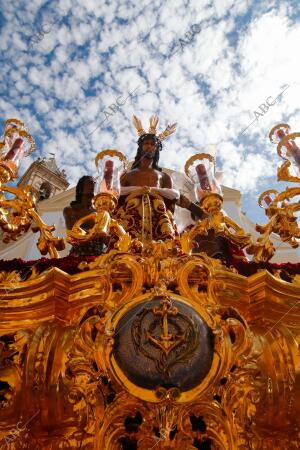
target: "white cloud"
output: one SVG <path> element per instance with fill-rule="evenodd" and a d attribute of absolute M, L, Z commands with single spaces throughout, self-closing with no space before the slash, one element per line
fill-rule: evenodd
<path fill-rule="evenodd" d="M 50 148 L 59 154 L 59 161 L 73 183 L 81 174 L 81 170 L 92 170 L 95 152 L 105 148 L 118 148 L 132 158 L 136 150 L 136 135 L 131 122 L 132 113 L 142 117 L 145 123 L 154 112 L 160 116 L 160 128 L 164 128 L 168 122 L 178 122 L 178 131 L 164 145 L 165 149 L 161 156 L 162 163 L 171 168 L 183 169 L 185 161 L 193 153 L 211 148 L 211 144 L 217 143 L 216 154 L 219 168 L 223 170 L 226 184 L 254 194 L 268 183 L 275 183 L 275 165 L 278 160 L 274 147 L 269 144 L 267 136 L 269 129 L 276 123 L 288 119 L 296 132 L 300 117 L 300 97 L 297 52 L 300 35 L 299 18 L 290 19 L 295 10 L 291 1 L 264 1 L 258 2 L 225 0 L 207 1 L 192 0 L 187 7 L 183 0 L 175 0 L 172 4 L 161 1 L 123 2 L 115 0 L 109 4 L 92 0 L 83 2 L 62 0 L 55 7 L 42 0 L 33 0 L 29 5 L 21 0 L 17 13 L 10 3 L 6 3 L 4 10 L 5 24 L 2 28 L 0 49 L 4 52 L 5 58 L 2 68 L 3 97 L 0 101 L 0 110 L 3 118 L 19 116 L 26 119 L 40 140 L 40 152 L 45 155 Z M 104 113 L 120 94 L 124 97 L 139 85 L 138 96 L 130 99 L 101 127 L 89 135 L 105 118 Z M 269 110 L 240 135 L 254 118 L 254 112 L 270 95 L 274 99 L 284 84 L 290 84 L 289 88 Z M 28 46 L 30 37 L 38 31 L 38 25 L 53 18 L 58 19 L 52 28 L 31 51 Z M 196 22 L 202 28 L 184 48 L 168 59 L 164 57 L 185 35 Z"/>

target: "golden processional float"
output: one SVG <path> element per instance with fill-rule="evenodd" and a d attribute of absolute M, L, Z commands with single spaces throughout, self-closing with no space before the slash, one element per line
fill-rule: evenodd
<path fill-rule="evenodd" d="M 47 267 L 38 261 L 13 270 L 10 261 L 1 273 L 0 316 L 0 385 L 1 447 L 9 450 L 30 449 L 160 450 L 165 449 L 246 449 L 299 449 L 300 401 L 300 358 L 299 354 L 300 314 L 300 264 L 273 264 L 269 262 L 275 251 L 271 238 L 273 232 L 294 248 L 299 245 L 300 231 L 298 221 L 300 187 L 289 187 L 281 193 L 271 189 L 260 195 L 259 205 L 265 208 L 268 223 L 256 226 L 259 236 L 256 241 L 222 211 L 223 197 L 214 175 L 214 160 L 208 153 L 193 155 L 185 164 L 185 173 L 194 184 L 203 217 L 187 230 L 171 239 L 154 239 L 148 224 L 152 220 L 151 209 L 161 209 L 163 201 L 158 191 L 148 186 L 140 188 L 139 196 L 130 192 L 125 216 L 117 215 L 120 173 L 128 171 L 126 157 L 118 150 L 104 150 L 97 155 L 96 164 L 100 173 L 98 192 L 94 198 L 95 211 L 79 220 L 68 233 L 68 242 L 79 245 L 100 237 L 108 243 L 102 255 L 92 258 L 59 258 L 58 251 L 64 247 L 63 239 L 53 236 L 54 226 L 45 225 L 35 210 L 37 196 L 30 186 L 20 189 L 6 184 L 17 177 L 20 158 L 34 150 L 34 141 L 20 120 L 10 119 L 5 122 L 0 165 L 1 196 L 0 222 L 5 242 L 17 238 L 30 229 L 40 232 L 38 247 L 42 255 L 49 255 Z M 300 133 L 290 133 L 288 124 L 279 124 L 271 130 L 270 136 L 284 162 L 278 172 L 279 179 L 299 183 L 300 151 L 295 141 Z M 220 237 L 253 255 L 253 262 L 242 259 L 233 266 L 211 256 L 198 246 L 207 236 Z M 143 220 L 139 238 L 130 233 L 134 212 L 130 213 L 130 204 L 143 206 Z M 149 131 L 155 134 L 158 119 L 151 117 Z M 62 262 L 73 261 L 73 271 L 70 275 Z M 160 230 L 168 228 L 165 215 Z M 143 133 L 140 122 L 136 119 L 137 128 Z M 167 127 L 166 136 L 175 130 Z"/>

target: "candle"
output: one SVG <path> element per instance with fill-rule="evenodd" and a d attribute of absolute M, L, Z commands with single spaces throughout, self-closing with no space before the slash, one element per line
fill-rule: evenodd
<path fill-rule="evenodd" d="M 204 164 L 198 164 L 196 167 L 196 171 L 200 185 L 202 190 L 211 191 L 211 187 L 209 181 L 205 166 Z"/>
<path fill-rule="evenodd" d="M 114 164 L 112 160 L 107 160 L 106 162 L 105 160 L 104 175 L 104 181 L 105 179 L 107 189 L 110 190 L 112 189 L 112 185 L 113 173 Z"/>
<path fill-rule="evenodd" d="M 103 175 L 102 179 L 100 183 L 98 192 L 110 192 L 114 191 L 114 182 L 115 180 L 113 179 L 114 175 L 114 162 L 111 160 L 106 160 L 104 166 Z"/>
<path fill-rule="evenodd" d="M 298 167 L 300 167 L 300 150 L 299 148 L 293 140 L 289 141 L 283 145 L 287 148 L 288 152 L 288 155 L 292 155 Z M 285 136 L 286 136 L 285 132 L 283 130 L 279 129 L 276 133 L 280 140 Z"/>
<path fill-rule="evenodd" d="M 276 132 L 277 135 L 280 140 L 286 135 L 284 131 L 282 129 L 278 129 Z"/>
<path fill-rule="evenodd" d="M 272 200 L 270 196 L 270 195 L 266 195 L 264 198 L 264 200 L 268 207 L 272 202 Z"/>
<path fill-rule="evenodd" d="M 14 142 L 11 148 L 6 155 L 4 159 L 6 161 L 11 161 L 15 162 L 16 165 L 18 165 L 20 157 L 21 157 L 23 152 L 24 152 L 24 140 L 20 138 L 17 138 Z"/>

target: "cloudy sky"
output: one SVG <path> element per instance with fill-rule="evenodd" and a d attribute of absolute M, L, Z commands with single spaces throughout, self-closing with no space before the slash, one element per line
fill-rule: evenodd
<path fill-rule="evenodd" d="M 141 118 L 146 128 L 150 115 L 157 114 L 160 119 L 159 127 L 162 131 L 168 123 L 178 122 L 178 132 L 165 141 L 161 159 L 162 165 L 182 171 L 186 160 L 193 154 L 199 152 L 210 152 L 216 154 L 218 170 L 223 171 L 223 184 L 241 190 L 243 197 L 242 208 L 253 221 L 261 217 L 257 201 L 258 194 L 270 187 L 282 188 L 276 181 L 276 167 L 279 162 L 275 146 L 268 141 L 268 131 L 278 122 L 289 122 L 293 131 L 300 131 L 300 61 L 299 57 L 300 31 L 300 0 L 212 0 L 157 0 L 145 1 L 63 0 L 59 1 L 27 0 L 10 3 L 2 0 L 0 11 L 1 90 L 0 109 L 1 119 L 15 117 L 23 119 L 38 145 L 34 157 L 55 153 L 59 166 L 65 169 L 72 184 L 82 175 L 95 173 L 94 156 L 105 147 L 119 149 L 131 160 L 136 151 L 136 133 L 131 121 L 132 113 Z"/>

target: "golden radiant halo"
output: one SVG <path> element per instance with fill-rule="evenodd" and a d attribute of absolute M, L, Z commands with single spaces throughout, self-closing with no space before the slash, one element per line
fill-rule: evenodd
<path fill-rule="evenodd" d="M 284 128 L 287 133 L 289 132 L 290 128 L 291 127 L 287 124 L 285 123 L 281 123 L 276 125 L 270 130 L 269 134 L 269 138 L 271 143 L 276 143 L 273 140 L 273 136 L 276 130 L 280 128 Z"/>
<path fill-rule="evenodd" d="M 176 131 L 177 123 L 173 123 L 175 124 L 168 124 L 165 130 L 158 135 L 158 138 L 162 141 L 169 137 L 172 134 Z M 147 133 L 143 127 L 143 126 L 140 119 L 138 119 L 134 114 L 132 120 L 132 121 L 137 131 L 139 137 Z M 152 116 L 151 116 L 149 120 L 149 124 L 150 124 L 148 133 L 156 135 L 156 128 L 159 120 L 158 116 L 154 115 Z"/>
<path fill-rule="evenodd" d="M 193 164 L 196 160 L 201 160 L 206 159 L 215 164 L 215 158 L 211 155 L 207 153 L 199 153 L 197 154 L 196 154 L 191 157 L 186 161 L 184 169 L 185 173 L 188 177 L 188 178 L 194 182 L 190 173 L 189 169 Z"/>
<path fill-rule="evenodd" d="M 281 158 L 286 160 L 287 158 L 282 155 L 281 150 L 282 146 L 286 144 L 288 140 L 293 140 L 298 137 L 298 138 L 300 137 L 300 133 L 298 132 L 293 133 L 289 134 L 282 138 L 282 139 L 279 143 L 277 147 L 277 152 L 278 154 Z"/>
<path fill-rule="evenodd" d="M 115 157 L 119 158 L 119 159 L 123 164 L 124 171 L 126 171 L 127 170 L 129 166 L 129 162 L 128 161 L 123 153 L 117 150 L 113 149 L 104 149 L 104 150 L 98 153 L 95 158 L 95 164 L 98 170 L 99 161 L 105 157 L 106 156 Z"/>
<path fill-rule="evenodd" d="M 265 191 L 261 194 L 260 195 L 258 199 L 258 203 L 261 208 L 265 209 L 267 208 L 262 205 L 262 201 L 265 196 L 273 193 L 277 196 L 280 193 L 276 190 L 274 189 L 270 189 Z M 272 205 L 275 202 L 276 198 L 275 196 L 274 200 L 272 200 Z"/>
<path fill-rule="evenodd" d="M 106 364 L 112 376 L 127 390 L 139 399 L 153 403 L 160 403 L 161 401 L 157 396 L 155 390 L 145 388 L 137 385 L 130 381 L 118 364 L 113 353 L 114 333 L 119 322 L 125 314 L 137 305 L 147 300 L 151 300 L 153 296 L 146 293 L 120 305 L 118 309 L 109 320 L 109 333 L 106 333 L 108 341 L 105 350 L 105 356 Z M 215 349 L 211 366 L 209 371 L 205 378 L 195 387 L 189 390 L 180 393 L 176 401 L 177 404 L 189 402 L 195 399 L 218 377 L 222 367 L 222 355 L 228 351 L 225 340 L 221 340 L 215 339 Z M 208 313 L 206 309 L 199 305 L 199 303 L 189 298 L 188 300 L 181 296 L 171 293 L 170 297 L 187 305 L 192 306 L 195 310 L 211 329 L 213 333 L 219 328 L 218 322 Z"/>

